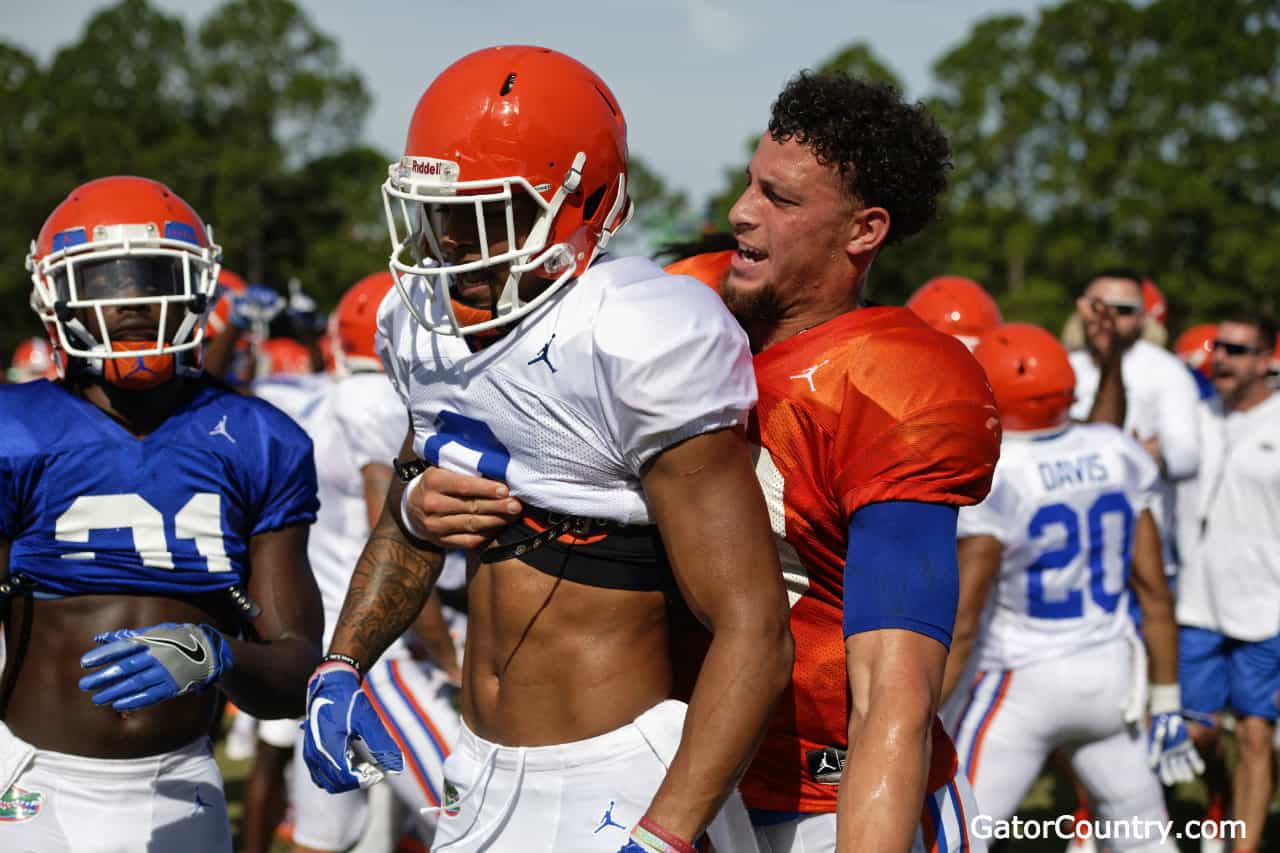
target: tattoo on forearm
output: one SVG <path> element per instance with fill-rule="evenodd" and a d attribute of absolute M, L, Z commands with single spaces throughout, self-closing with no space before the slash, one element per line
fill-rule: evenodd
<path fill-rule="evenodd" d="M 399 533 L 379 529 L 373 532 L 357 563 L 334 635 L 332 649 L 356 657 L 366 667 L 372 664 L 392 642 L 413 623 L 434 584 L 443 562 L 442 553 L 417 547 L 406 542 Z"/>

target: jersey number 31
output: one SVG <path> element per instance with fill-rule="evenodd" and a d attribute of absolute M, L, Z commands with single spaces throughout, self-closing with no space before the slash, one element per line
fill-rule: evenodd
<path fill-rule="evenodd" d="M 55 534 L 59 542 L 88 543 L 91 530 L 130 529 L 136 549 L 144 566 L 174 570 L 174 561 L 166 537 L 164 515 L 139 494 L 116 494 L 112 495 L 81 495 L 57 518 Z M 231 563 L 226 555 L 222 535 L 221 495 L 215 493 L 198 493 L 193 495 L 174 517 L 175 538 L 193 540 L 196 551 L 205 558 L 209 572 L 231 571 Z M 94 551 L 63 553 L 63 559 L 94 559 Z"/>

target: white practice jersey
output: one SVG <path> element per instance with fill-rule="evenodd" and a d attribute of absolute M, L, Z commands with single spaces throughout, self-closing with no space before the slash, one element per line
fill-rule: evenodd
<path fill-rule="evenodd" d="M 1247 641 L 1259 641 L 1280 635 L 1280 393 L 1273 393 L 1265 401 L 1244 412 L 1226 414 L 1217 398 L 1202 406 L 1203 463 L 1198 481 L 1195 523 L 1197 539 L 1179 580 L 1177 614 L 1179 624 L 1201 627 Z"/>
<path fill-rule="evenodd" d="M 276 374 L 255 380 L 250 385 L 251 392 L 254 396 L 265 400 L 284 412 L 297 423 L 302 425 L 310 409 L 315 406 L 330 384 L 330 378 L 327 374 L 316 373 L 314 374 Z"/>
<path fill-rule="evenodd" d="M 1199 462 L 1199 439 L 1195 414 L 1200 397 L 1196 383 L 1184 363 L 1175 355 L 1145 340 L 1139 340 L 1123 355 L 1121 367 L 1126 396 L 1125 432 L 1144 439 L 1155 437 L 1159 442 L 1167 473 L 1158 483 L 1159 505 L 1153 508 L 1162 529 L 1163 554 L 1168 574 L 1176 573 L 1181 556 L 1175 547 L 1178 509 L 1178 494 L 1174 483 L 1195 475 Z M 1101 373 L 1086 350 L 1070 353 L 1070 360 L 1077 377 L 1076 397 L 1070 415 L 1077 420 L 1086 420 L 1096 395 Z"/>
<path fill-rule="evenodd" d="M 1131 629 L 1128 613 L 1128 578 L 1137 516 L 1153 504 L 1157 467 L 1140 445 L 1110 424 L 1073 425 L 1054 435 L 1032 437 L 1006 433 L 990 493 L 981 504 L 959 510 L 958 536 L 992 535 L 1004 545 L 1003 562 L 984 615 L 976 653 L 978 670 L 1001 670 L 1017 668 L 1120 637 Z"/>
<path fill-rule="evenodd" d="M 378 314 L 378 353 L 410 413 L 416 454 L 436 465 L 505 481 L 515 496 L 542 509 L 634 524 L 652 522 L 640 481 L 641 469 L 656 453 L 691 436 L 745 423 L 757 396 L 747 337 L 713 290 L 690 278 L 668 275 L 646 258 L 601 260 L 556 294 L 501 339 L 474 353 L 463 338 L 433 334 L 416 323 L 394 290 L 385 297 Z M 412 278 L 406 283 L 417 304 L 443 324 L 443 304 L 428 305 L 423 282 Z"/>
<path fill-rule="evenodd" d="M 331 382 L 302 422 L 314 442 L 320 509 L 308 540 L 308 556 L 321 593 L 325 615 L 325 648 L 331 638 L 356 562 L 370 534 L 362 471 L 370 463 L 389 465 L 398 453 L 407 431 L 407 413 L 392 385 L 382 373 L 358 373 Z"/>

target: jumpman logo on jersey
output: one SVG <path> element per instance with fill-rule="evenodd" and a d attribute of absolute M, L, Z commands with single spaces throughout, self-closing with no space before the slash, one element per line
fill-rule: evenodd
<path fill-rule="evenodd" d="M 816 387 L 814 386 L 813 377 L 817 370 L 829 363 L 829 359 L 812 366 L 799 373 L 788 377 L 794 380 L 798 379 L 802 379 L 808 382 L 811 391 L 816 392 Z"/>
<path fill-rule="evenodd" d="M 550 361 L 548 355 L 550 346 L 555 337 L 554 332 L 535 357 L 527 362 L 530 366 L 540 361 L 545 362 L 552 373 L 558 372 Z"/>
<path fill-rule="evenodd" d="M 815 774 L 825 771 L 836 771 L 838 768 L 829 763 L 829 754 L 825 751 L 820 754 L 819 760 L 819 764 L 815 770 Z"/>
<path fill-rule="evenodd" d="M 615 801 L 611 801 L 609 806 L 606 810 L 600 824 L 592 834 L 597 834 L 604 829 L 610 827 L 616 827 L 625 831 L 626 827 L 612 819 L 612 812 L 615 805 Z"/>
<path fill-rule="evenodd" d="M 228 416 L 224 414 L 217 424 L 208 434 L 211 436 L 220 436 L 224 437 L 232 443 L 237 443 L 235 438 L 227 431 L 227 422 Z"/>
<path fill-rule="evenodd" d="M 132 367 L 124 378 L 128 378 L 143 373 L 149 373 L 156 376 L 156 372 L 148 367 L 143 356 L 137 356 L 135 361 Z"/>

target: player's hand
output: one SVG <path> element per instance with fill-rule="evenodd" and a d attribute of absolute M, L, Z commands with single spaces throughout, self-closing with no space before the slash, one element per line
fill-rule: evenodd
<path fill-rule="evenodd" d="M 1204 763 L 1191 741 L 1181 715 L 1173 712 L 1172 714 L 1152 715 L 1148 759 L 1150 765 L 1156 772 L 1162 784 L 1167 785 L 1192 780 L 1204 771 Z"/>
<path fill-rule="evenodd" d="M 414 530 L 425 532 L 429 542 L 440 547 L 473 550 L 483 548 L 504 528 L 519 517 L 522 510 L 521 502 L 511 497 L 506 484 L 433 466 L 423 473 L 408 496 L 406 504 Z"/>
<path fill-rule="evenodd" d="M 1177 685 L 1153 685 L 1151 689 L 1150 709 L 1151 713 L 1148 747 L 1148 763 L 1157 774 L 1162 784 L 1171 785 L 1177 782 L 1190 781 L 1204 771 L 1204 764 L 1189 736 L 1180 709 L 1180 692 Z"/>
<path fill-rule="evenodd" d="M 331 793 L 340 793 L 361 787 L 366 788 L 382 780 L 385 772 L 401 772 L 403 768 L 402 753 L 376 714 L 367 696 L 361 689 L 358 673 L 352 666 L 329 660 L 318 667 L 308 683 L 307 716 L 303 723 L 303 756 L 314 784 Z"/>
<path fill-rule="evenodd" d="M 238 329 L 245 330 L 255 326 L 266 326 L 286 308 L 287 302 L 275 289 L 259 284 L 250 284 L 243 292 L 231 294 L 231 308 L 229 316 L 230 322 Z"/>
<path fill-rule="evenodd" d="M 186 623 L 161 623 L 147 628 L 117 630 L 96 635 L 94 639 L 99 646 L 82 655 L 81 666 L 87 669 L 102 668 L 80 679 L 79 688 L 92 694 L 93 704 L 100 705 L 109 704 L 117 711 L 134 710 L 201 689 L 216 680 L 235 664 L 224 636 L 211 626 Z"/>
<path fill-rule="evenodd" d="M 1077 312 L 1081 318 L 1087 348 L 1100 364 L 1107 364 L 1119 358 L 1122 354 L 1116 329 L 1114 310 L 1100 300 L 1081 297 L 1076 304 Z"/>

